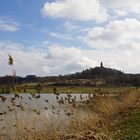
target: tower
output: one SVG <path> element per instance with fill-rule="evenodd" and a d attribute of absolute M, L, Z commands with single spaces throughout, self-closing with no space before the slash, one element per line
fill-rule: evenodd
<path fill-rule="evenodd" d="M 101 66 L 99 67 L 103 68 L 103 63 L 101 61 Z"/>

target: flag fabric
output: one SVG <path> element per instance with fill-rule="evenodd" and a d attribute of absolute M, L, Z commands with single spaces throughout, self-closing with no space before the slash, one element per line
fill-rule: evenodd
<path fill-rule="evenodd" d="M 13 65 L 13 59 L 11 55 L 9 55 L 9 65 Z"/>

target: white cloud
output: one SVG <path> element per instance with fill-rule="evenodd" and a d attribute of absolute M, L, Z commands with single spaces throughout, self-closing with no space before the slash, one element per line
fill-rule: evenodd
<path fill-rule="evenodd" d="M 65 34 L 53 32 L 50 32 L 49 35 L 54 38 L 65 40 L 73 40 L 72 36 L 69 34 Z"/>
<path fill-rule="evenodd" d="M 81 28 L 80 26 L 74 24 L 74 23 L 67 21 L 64 23 L 64 28 L 68 31 L 73 31 L 77 30 Z"/>
<path fill-rule="evenodd" d="M 57 0 L 54 2 L 46 2 L 43 7 L 42 12 L 44 16 L 47 16 L 55 18 L 68 18 L 68 19 L 84 21 L 93 20 L 100 22 L 106 21 L 108 19 L 108 15 L 106 9 L 100 4 L 99 0 Z"/>
<path fill-rule="evenodd" d="M 24 76 L 30 74 L 34 74 L 43 76 L 50 75 L 56 75 L 70 73 L 82 70 L 91 66 L 95 66 L 96 62 L 96 61 L 88 59 L 88 57 L 87 56 L 83 56 L 83 54 L 81 50 L 74 47 L 72 47 L 68 48 L 56 45 L 51 46 L 46 49 L 41 48 L 39 49 L 28 48 L 21 44 L 8 41 L 0 41 L 0 67 L 3 69 L 0 69 L 0 75 L 6 75 L 11 74 L 11 68 L 8 64 L 8 53 L 9 55 L 10 53 L 14 60 L 14 65 L 16 69 L 17 73 L 17 75 Z"/>
<path fill-rule="evenodd" d="M 55 73 L 60 74 L 71 73 L 81 71 L 84 69 L 97 66 L 99 65 L 102 60 L 104 64 L 107 67 L 115 68 L 126 72 L 133 72 L 135 73 L 140 71 L 140 66 L 139 68 L 140 62 L 140 58 L 139 53 L 140 55 L 140 49 L 126 50 L 125 49 L 120 51 L 119 49 L 107 50 L 108 51 L 98 50 L 90 50 L 80 49 L 73 47 L 68 48 L 60 46 L 52 46 L 50 47 L 46 57 L 44 58 L 46 59 L 48 63 L 48 67 L 52 68 L 50 73 L 55 74 Z"/>
<path fill-rule="evenodd" d="M 140 10 L 140 4 L 139 0 L 98 0 L 56 0 L 53 2 L 46 2 L 43 7 L 42 10 L 43 15 L 55 18 L 66 18 L 74 20 L 78 20 L 85 21 L 94 20 L 100 22 L 106 21 L 111 18 L 109 17 L 114 17 L 114 14 L 118 16 L 119 17 L 123 16 L 124 17 L 129 17 L 131 14 L 135 15 L 134 14 L 139 16 Z"/>
<path fill-rule="evenodd" d="M 94 67 L 98 64 L 97 63 L 93 58 L 93 60 L 89 59 L 87 55 L 83 55 L 85 54 L 80 49 L 73 47 L 68 48 L 61 46 L 55 46 L 57 45 L 49 47 L 49 51 L 45 58 L 48 62 L 48 66 L 50 67 L 54 67 L 51 72 L 54 73 L 66 74 L 75 72 L 80 71 L 87 68 Z"/>
<path fill-rule="evenodd" d="M 76 72 L 81 71 L 85 69 L 99 65 L 102 60 L 104 64 L 107 67 L 117 68 L 126 72 L 139 72 L 140 70 L 140 54 L 140 49 L 126 50 L 122 50 L 120 51 L 119 49 L 113 50 L 104 51 L 100 50 L 87 50 L 74 47 L 68 47 L 59 45 L 55 45 L 47 47 L 47 49 L 40 48 L 36 49 L 28 49 L 24 45 L 16 43 L 4 41 L 0 41 L 0 75 L 6 75 L 11 73 L 11 68 L 8 64 L 8 54 L 12 55 L 14 59 L 14 63 L 17 73 L 17 75 L 21 75 L 24 76 L 30 74 L 34 74 L 44 76 L 48 75 L 52 75 L 67 74 Z"/>
<path fill-rule="evenodd" d="M 100 3 L 102 3 L 102 5 L 108 9 L 112 10 L 113 11 L 119 16 L 125 16 L 130 14 L 131 13 L 135 14 L 139 14 L 140 10 L 140 4 L 139 0 L 100 0 Z"/>
<path fill-rule="evenodd" d="M 14 22 L 10 22 L 0 21 L 0 30 L 3 31 L 16 32 L 18 29 L 19 31 L 19 25 L 18 24 Z"/>
<path fill-rule="evenodd" d="M 45 55 L 43 51 L 36 50 L 31 49 L 27 49 L 24 45 L 17 43 L 6 41 L 0 41 L 0 67 L 1 67 L 0 71 L 0 75 L 7 75 L 11 74 L 11 68 L 8 64 L 8 54 L 11 54 L 14 60 L 14 65 L 16 69 L 17 73 L 17 75 L 24 75 L 31 74 L 44 75 L 47 73 L 43 71 L 42 67 L 45 65 L 46 65 L 46 61 L 43 59 L 43 55 Z"/>
<path fill-rule="evenodd" d="M 89 47 L 93 48 L 102 49 L 111 49 L 115 48 L 126 49 L 134 49 L 138 48 L 139 45 L 140 47 L 140 21 L 135 19 L 126 19 L 122 20 L 117 20 L 111 21 L 104 27 L 95 27 L 90 30 L 87 35 L 84 39 L 84 43 L 86 43 Z"/>

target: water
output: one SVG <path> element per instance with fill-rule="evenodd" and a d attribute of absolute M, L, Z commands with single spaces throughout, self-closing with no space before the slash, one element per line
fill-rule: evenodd
<path fill-rule="evenodd" d="M 42 128 L 44 123 L 47 123 L 48 127 L 54 124 L 57 126 L 64 124 L 65 126 L 69 121 L 70 119 L 74 114 L 79 113 L 77 114 L 84 112 L 81 108 L 76 106 L 80 106 L 81 102 L 86 101 L 90 95 L 86 94 L 63 94 L 59 95 L 49 94 L 43 94 L 35 95 L 35 97 L 34 97 L 30 94 L 20 94 L 18 98 L 17 96 L 16 99 L 14 94 L 0 94 L 0 96 L 4 97 L 3 102 L 1 97 L 0 99 L 0 133 L 9 135 L 14 134 L 15 130 L 15 126 L 18 121 L 24 121 L 21 123 L 25 123 L 27 124 L 31 122 L 36 122 L 34 123 L 35 127 L 37 127 Z M 33 127 L 32 124 L 31 127 Z"/>
<path fill-rule="evenodd" d="M 59 127 L 59 129 L 65 129 L 64 127 L 66 126 L 75 115 L 79 115 L 81 117 L 87 116 L 88 110 L 85 111 L 85 102 L 91 99 L 94 99 L 95 94 L 62 94 L 58 95 L 52 94 L 41 94 L 33 96 L 34 95 L 28 94 L 20 94 L 18 98 L 17 96 L 16 99 L 14 94 L 0 94 L 0 136 L 5 134 L 5 137 L 10 136 L 10 137 L 15 134 L 17 127 L 17 124 L 20 124 L 20 128 L 17 129 L 24 129 L 27 125 L 29 129 L 35 128 L 42 129 L 45 127 L 49 128 L 54 127 Z M 109 95 L 112 96 L 119 96 L 116 94 L 114 95 Z M 1 98 L 4 97 L 3 99 Z"/>

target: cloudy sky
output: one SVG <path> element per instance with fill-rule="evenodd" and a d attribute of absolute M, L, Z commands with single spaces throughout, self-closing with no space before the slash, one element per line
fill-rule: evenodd
<path fill-rule="evenodd" d="M 118 69 L 128 73 L 140 73 L 140 4 L 139 0 L 11 0 L 1 0 L 0 3 L 0 69 L 0 75 L 6 75 L 10 74 L 10 66 L 8 66 L 8 54 L 12 55 L 14 59 L 14 64 L 16 68 L 17 75 L 24 76 L 28 74 L 34 74 L 42 76 L 51 75 L 68 74 L 92 67 L 99 66 L 101 61 L 103 60 L 104 66 Z"/>

